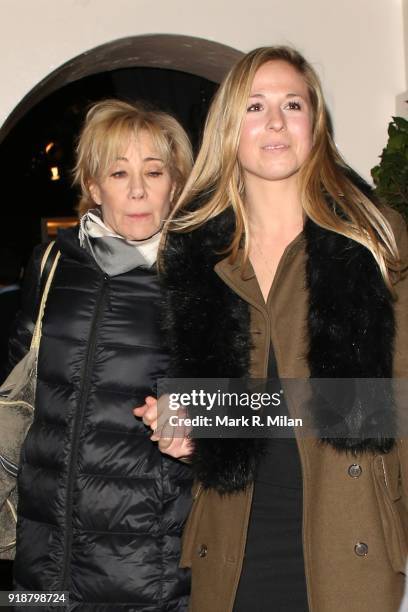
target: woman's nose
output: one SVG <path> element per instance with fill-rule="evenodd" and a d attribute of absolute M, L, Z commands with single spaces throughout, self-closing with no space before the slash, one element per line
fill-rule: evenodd
<path fill-rule="evenodd" d="M 129 185 L 129 193 L 130 197 L 136 199 L 140 199 L 144 197 L 145 195 L 145 188 L 142 178 L 138 179 L 134 178 L 135 179 L 132 179 Z"/>
<path fill-rule="evenodd" d="M 273 109 L 269 112 L 267 124 L 267 128 L 276 131 L 282 131 L 285 127 L 285 119 L 284 114 L 280 108 L 278 109 Z"/>

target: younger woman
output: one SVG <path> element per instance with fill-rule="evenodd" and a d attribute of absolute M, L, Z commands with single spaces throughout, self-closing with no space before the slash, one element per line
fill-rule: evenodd
<path fill-rule="evenodd" d="M 277 375 L 281 378 L 369 378 L 408 377 L 408 278 L 403 272 L 408 260 L 407 228 L 398 213 L 378 206 L 368 188 L 353 181 L 333 142 L 321 86 L 313 68 L 297 51 L 286 47 L 265 47 L 250 52 L 231 71 L 217 93 L 208 117 L 202 147 L 190 178 L 170 222 L 163 257 L 168 343 L 172 349 L 171 376 L 182 378 L 264 377 Z M 194 503 L 183 539 L 182 567 L 192 567 L 192 612 L 397 612 L 402 595 L 407 552 L 408 512 L 408 457 L 406 440 L 367 436 L 364 430 L 367 406 L 352 402 L 344 408 L 344 437 L 326 434 L 315 415 L 320 440 L 298 436 L 297 440 L 207 439 L 160 441 L 162 451 L 177 457 L 189 455 L 197 480 Z M 155 427 L 154 403 L 150 400 L 135 412 Z M 392 405 L 385 405 L 382 420 L 392 422 Z"/>

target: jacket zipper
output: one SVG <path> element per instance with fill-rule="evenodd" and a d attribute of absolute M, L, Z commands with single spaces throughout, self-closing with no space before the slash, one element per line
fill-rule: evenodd
<path fill-rule="evenodd" d="M 69 590 L 69 570 L 71 558 L 72 536 L 72 517 L 73 495 L 75 482 L 75 478 L 77 471 L 77 457 L 80 443 L 79 437 L 90 386 L 91 372 L 93 365 L 93 359 L 96 346 L 97 333 L 105 302 L 109 281 L 109 277 L 104 274 L 102 285 L 97 296 L 96 309 L 93 317 L 84 366 L 78 403 L 79 408 L 75 417 L 72 432 L 72 447 L 68 470 L 65 521 L 64 548 L 64 559 L 62 573 L 59 590 Z"/>

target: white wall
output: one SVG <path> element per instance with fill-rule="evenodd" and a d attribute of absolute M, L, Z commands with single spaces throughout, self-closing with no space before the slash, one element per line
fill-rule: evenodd
<path fill-rule="evenodd" d="M 290 43 L 298 47 L 316 66 L 322 78 L 334 120 L 337 143 L 348 162 L 367 177 L 386 141 L 386 127 L 396 107 L 396 96 L 407 89 L 405 74 L 402 0 L 256 0 L 0 0 L 1 15 L 0 26 L 0 124 L 4 121 L 18 103 L 37 83 L 60 65 L 86 50 L 118 38 L 140 34 L 157 33 L 182 34 L 210 39 L 246 51 L 263 44 Z"/>
<path fill-rule="evenodd" d="M 397 98 L 397 106 L 396 110 L 397 114 L 403 116 L 408 119 L 408 0 L 402 0 L 403 6 L 403 22 L 405 50 L 405 83 L 406 81 L 405 89 Z"/>

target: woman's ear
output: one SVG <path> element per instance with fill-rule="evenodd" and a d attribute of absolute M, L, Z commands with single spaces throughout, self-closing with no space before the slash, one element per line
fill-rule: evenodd
<path fill-rule="evenodd" d="M 96 205 L 101 206 L 102 202 L 101 201 L 101 192 L 99 186 L 96 182 L 92 181 L 90 181 L 88 187 L 90 193 L 93 200 Z"/>

